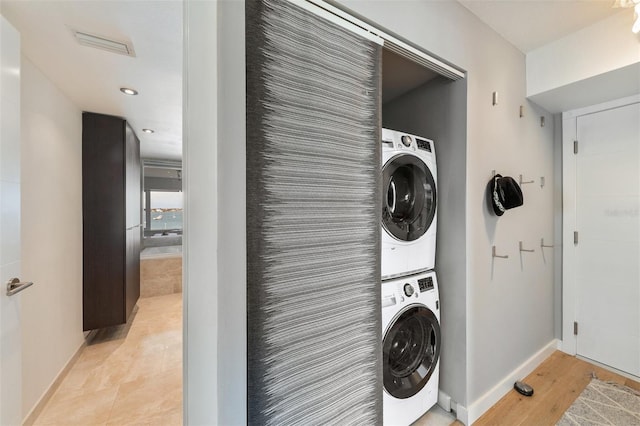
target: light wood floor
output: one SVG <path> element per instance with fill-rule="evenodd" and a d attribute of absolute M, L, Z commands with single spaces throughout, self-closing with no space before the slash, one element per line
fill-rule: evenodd
<path fill-rule="evenodd" d="M 640 383 L 634 381 L 559 351 L 556 351 L 532 373 L 523 380 L 534 388 L 534 395 L 530 397 L 523 396 L 512 390 L 475 422 L 473 426 L 496 425 L 507 425 L 511 426 L 526 425 L 539 426 L 554 425 L 590 382 L 593 372 L 600 380 L 617 382 L 640 391 Z M 455 425 L 462 425 L 456 421 Z"/>

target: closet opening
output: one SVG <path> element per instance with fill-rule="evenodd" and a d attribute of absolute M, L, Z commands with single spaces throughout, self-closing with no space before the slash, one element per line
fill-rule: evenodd
<path fill-rule="evenodd" d="M 412 347 L 423 347 L 425 351 L 412 353 L 411 366 L 418 368 L 428 360 L 434 371 L 415 391 L 428 404 L 418 407 L 408 399 L 394 398 L 387 388 L 384 394 L 384 418 L 389 421 L 410 415 L 413 422 L 427 409 L 431 409 L 423 418 L 428 418 L 436 403 L 446 411 L 466 403 L 466 357 L 458 355 L 466 350 L 466 283 L 465 261 L 466 243 L 466 136 L 467 83 L 464 73 L 412 46 L 379 32 L 384 41 L 382 52 L 381 134 L 382 166 L 382 295 L 390 294 L 391 288 L 415 277 L 420 285 L 415 303 L 424 303 L 423 308 L 430 313 L 433 333 L 412 333 Z M 385 322 L 385 318 L 404 318 L 409 312 L 402 303 L 387 307 L 383 302 L 383 371 L 391 373 L 385 379 L 385 385 L 401 379 L 392 377 L 394 363 L 400 355 L 388 349 L 403 344 L 395 331 L 399 326 L 393 320 Z M 418 319 L 408 318 L 412 325 Z"/>

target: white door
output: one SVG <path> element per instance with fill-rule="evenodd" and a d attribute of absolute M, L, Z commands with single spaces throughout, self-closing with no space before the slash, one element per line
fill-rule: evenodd
<path fill-rule="evenodd" d="M 576 314 L 578 328 L 576 353 L 585 357 L 636 376 L 640 376 L 640 180 L 640 103 L 620 107 L 577 117 L 577 138 L 579 146 L 576 162 L 576 225 L 578 233 L 578 241 L 575 245 L 576 273 Z"/>
<path fill-rule="evenodd" d="M 0 425 L 18 425 L 22 423 L 21 384 L 21 360 L 20 293 L 9 296 L 6 288 L 8 279 L 20 278 L 20 47 L 19 34 L 4 18 L 0 16 L 1 72 L 0 96 L 1 100 L 0 129 L 0 296 Z"/>

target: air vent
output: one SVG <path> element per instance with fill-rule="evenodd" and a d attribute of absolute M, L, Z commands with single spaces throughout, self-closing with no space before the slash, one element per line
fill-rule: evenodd
<path fill-rule="evenodd" d="M 106 37 L 75 30 L 72 29 L 73 34 L 78 43 L 85 46 L 96 48 L 128 56 L 135 57 L 135 52 L 132 43 L 128 41 L 122 41 L 111 39 Z"/>

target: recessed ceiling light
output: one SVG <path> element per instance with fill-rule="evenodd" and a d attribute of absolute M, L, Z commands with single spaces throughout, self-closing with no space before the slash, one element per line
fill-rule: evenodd
<path fill-rule="evenodd" d="M 129 88 L 124 87 L 120 88 L 120 91 L 125 94 L 130 95 L 138 95 L 138 91 L 130 88 Z"/>
<path fill-rule="evenodd" d="M 146 128 L 141 130 L 145 133 L 151 134 L 155 132 L 153 131 L 155 130 Z"/>

